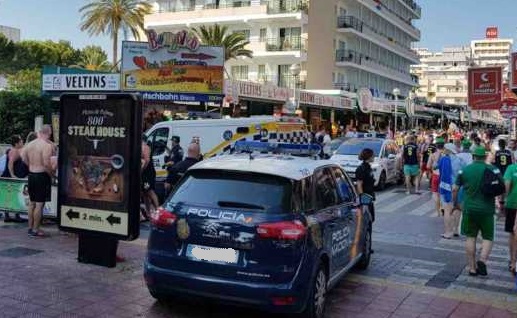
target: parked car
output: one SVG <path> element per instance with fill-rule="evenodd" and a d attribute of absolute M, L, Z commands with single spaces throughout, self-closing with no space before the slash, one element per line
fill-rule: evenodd
<path fill-rule="evenodd" d="M 299 145 L 285 144 L 269 145 L 258 142 L 237 142 L 236 148 L 245 144 L 244 149 L 249 152 L 253 149 L 257 153 L 240 153 L 215 157 L 198 163 L 189 169 L 174 192 L 152 218 L 151 227 L 144 267 L 145 280 L 152 296 L 159 300 L 166 300 L 171 295 L 212 298 L 221 302 L 250 306 L 273 312 L 297 313 L 304 317 L 319 318 L 324 316 L 327 292 L 353 267 L 366 269 L 370 262 L 372 225 L 368 208 L 360 208 L 353 184 L 339 165 L 328 161 L 301 157 L 301 147 L 320 149 L 318 145 Z M 265 147 L 276 154 L 264 153 Z M 285 153 L 297 153 L 296 157 Z"/>
<path fill-rule="evenodd" d="M 403 177 L 400 167 L 397 163 L 397 156 L 399 148 L 394 140 L 374 137 L 366 137 L 364 138 L 352 138 L 344 142 L 330 159 L 331 160 L 341 165 L 352 179 L 355 180 L 355 172 L 358 166 L 362 163 L 358 157 L 361 151 L 365 148 L 369 148 L 373 150 L 376 159 L 372 165 L 375 181 L 375 186 L 379 189 L 384 189 L 388 183 L 393 183 L 400 182 Z"/>

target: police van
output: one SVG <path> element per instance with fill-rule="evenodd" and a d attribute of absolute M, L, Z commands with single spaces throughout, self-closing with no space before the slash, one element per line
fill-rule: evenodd
<path fill-rule="evenodd" d="M 208 158 L 229 152 L 236 141 L 245 140 L 249 141 L 301 143 L 309 142 L 306 121 L 296 116 L 253 116 L 246 118 L 212 119 L 178 120 L 165 121 L 156 124 L 146 132 L 147 140 L 152 150 L 153 160 L 158 180 L 163 180 L 166 176 L 167 172 L 164 167 L 165 161 L 172 146 L 172 136 L 180 136 L 180 145 L 185 152 L 193 137 L 199 137 L 201 150 L 204 158 Z"/>
<path fill-rule="evenodd" d="M 297 313 L 306 318 L 324 318 L 327 293 L 352 268 L 366 269 L 370 263 L 372 222 L 367 206 L 361 206 L 353 184 L 339 164 L 326 160 L 315 160 L 304 156 L 317 156 L 321 150 L 320 145 L 280 144 L 242 141 L 235 144 L 236 154 L 218 156 L 200 162 L 190 168 L 163 205 L 153 214 L 144 267 L 145 280 L 151 295 L 159 300 L 167 301 L 170 296 L 209 298 L 226 303 L 249 306 L 273 312 Z"/>

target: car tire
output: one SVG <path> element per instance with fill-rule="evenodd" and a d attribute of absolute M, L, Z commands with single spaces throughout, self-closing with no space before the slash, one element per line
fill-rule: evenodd
<path fill-rule="evenodd" d="M 358 263 L 357 263 L 355 267 L 359 270 L 366 270 L 369 266 L 371 261 L 372 241 L 372 229 L 370 224 L 366 232 L 365 239 L 365 244 L 363 244 L 362 256 Z"/>
<path fill-rule="evenodd" d="M 306 318 L 323 318 L 325 315 L 325 310 L 327 291 L 327 275 L 322 265 L 320 265 L 311 286 L 311 289 L 308 302 L 304 311 L 301 315 L 301 317 Z"/>
<path fill-rule="evenodd" d="M 386 188 L 386 184 L 387 180 L 386 173 L 385 171 L 382 171 L 380 177 L 379 176 L 379 181 L 377 187 L 378 190 L 384 190 Z"/>
<path fill-rule="evenodd" d="M 164 293 L 155 291 L 156 290 L 149 289 L 149 291 L 150 295 L 154 298 L 160 303 L 166 303 L 172 300 L 172 296 Z"/>

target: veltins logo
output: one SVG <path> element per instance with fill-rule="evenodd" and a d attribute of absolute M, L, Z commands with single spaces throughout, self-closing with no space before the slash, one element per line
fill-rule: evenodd
<path fill-rule="evenodd" d="M 481 70 L 483 71 L 475 71 L 472 73 L 473 79 L 473 93 L 477 95 L 492 94 L 497 93 L 498 89 L 497 85 L 498 85 L 497 77 L 499 72 L 493 71 Z"/>

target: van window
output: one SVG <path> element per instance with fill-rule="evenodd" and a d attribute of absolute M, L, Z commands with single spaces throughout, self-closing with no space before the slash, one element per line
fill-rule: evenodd
<path fill-rule="evenodd" d="M 147 141 L 151 148 L 152 154 L 152 156 L 156 156 L 161 155 L 166 151 L 169 133 L 169 128 L 163 127 L 164 128 L 159 128 L 152 132 L 149 136 L 147 140 Z"/>

